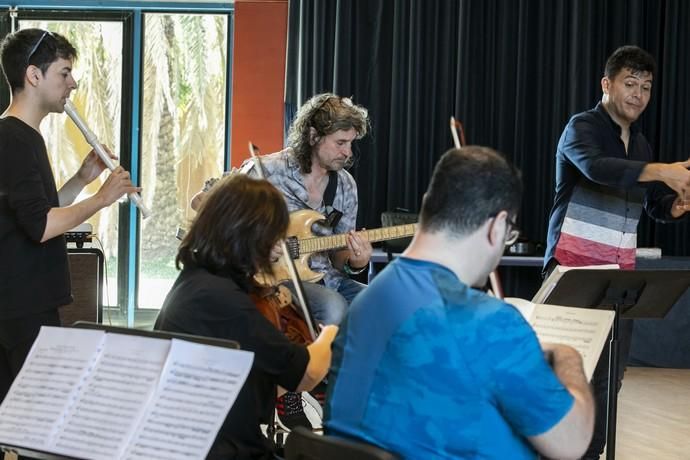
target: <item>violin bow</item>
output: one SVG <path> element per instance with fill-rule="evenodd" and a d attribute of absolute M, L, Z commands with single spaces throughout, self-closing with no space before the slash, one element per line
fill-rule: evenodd
<path fill-rule="evenodd" d="M 298 302 L 302 310 L 303 315 L 313 341 L 316 340 L 316 333 L 309 310 L 304 293 L 302 283 L 289 252 L 286 244 L 285 239 L 281 239 L 281 248 L 284 255 L 283 259 L 286 265 L 297 294 Z M 250 140 L 249 145 L 250 156 L 254 159 L 258 176 L 262 179 L 266 179 L 260 157 L 258 153 L 259 149 Z"/>
<path fill-rule="evenodd" d="M 455 148 L 459 150 L 462 146 L 466 145 L 464 128 L 462 123 L 451 116 L 450 119 L 450 128 Z M 498 299 L 503 299 L 504 295 L 496 270 L 494 270 L 489 275 L 491 290 Z"/>
<path fill-rule="evenodd" d="M 450 118 L 450 126 L 451 134 L 453 138 L 455 148 L 459 149 L 466 144 L 464 128 L 463 124 L 452 116 Z"/>

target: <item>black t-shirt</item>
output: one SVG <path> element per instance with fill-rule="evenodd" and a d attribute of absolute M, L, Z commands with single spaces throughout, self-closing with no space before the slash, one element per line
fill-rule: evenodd
<path fill-rule="evenodd" d="M 254 362 L 248 378 L 229 413 L 216 439 L 208 458 L 245 459 L 273 458 L 274 445 L 262 435 L 259 425 L 269 423 L 275 404 L 277 385 L 293 391 L 302 379 L 309 360 L 307 348 L 292 343 L 266 319 L 258 311 L 248 295 L 229 278 L 215 275 L 203 269 L 188 267 L 181 272 L 167 296 L 154 328 L 161 330 L 234 340 L 239 342 L 241 349 L 254 352 Z"/>
<path fill-rule="evenodd" d="M 58 194 L 43 138 L 37 131 L 17 118 L 9 117 L 0 120 L 0 319 L 16 318 L 56 308 L 72 302 L 66 244 L 63 236 L 53 238 L 43 243 L 40 242 L 46 227 L 48 213 L 51 208 L 59 206 Z"/>

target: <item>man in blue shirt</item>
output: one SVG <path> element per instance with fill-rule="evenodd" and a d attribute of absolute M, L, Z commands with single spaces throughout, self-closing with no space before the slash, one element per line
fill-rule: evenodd
<path fill-rule="evenodd" d="M 463 458 L 530 459 L 540 454 L 553 458 L 577 458 L 583 453 L 591 438 L 594 418 L 592 396 L 583 372 L 581 356 L 571 347 L 539 343 L 532 329 L 515 308 L 474 288 L 483 285 L 499 261 L 506 242 L 515 238 L 514 220 L 520 205 L 522 185 L 517 170 L 493 150 L 479 146 L 448 151 L 438 163 L 422 205 L 419 228 L 408 249 L 377 276 L 373 283 L 354 300 L 333 346 L 333 360 L 324 421 L 329 433 L 373 443 L 406 458 Z"/>

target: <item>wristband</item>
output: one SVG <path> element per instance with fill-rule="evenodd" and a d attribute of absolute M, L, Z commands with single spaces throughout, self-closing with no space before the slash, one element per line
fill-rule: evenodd
<path fill-rule="evenodd" d="M 359 274 L 363 272 L 368 268 L 368 264 L 360 268 L 353 268 L 349 263 L 349 257 L 345 262 L 343 266 L 343 269 L 346 274 L 351 275 L 355 275 Z"/>

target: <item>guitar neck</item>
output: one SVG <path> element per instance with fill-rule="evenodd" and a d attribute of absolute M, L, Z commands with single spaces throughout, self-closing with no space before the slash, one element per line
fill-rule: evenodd
<path fill-rule="evenodd" d="M 299 244 L 299 253 L 302 254 L 325 251 L 347 247 L 346 238 L 348 234 L 339 234 L 337 235 L 300 239 Z M 373 243 L 411 236 L 414 234 L 417 224 L 408 224 L 362 231 L 367 235 L 369 241 Z"/>

